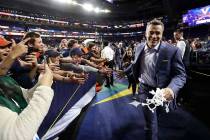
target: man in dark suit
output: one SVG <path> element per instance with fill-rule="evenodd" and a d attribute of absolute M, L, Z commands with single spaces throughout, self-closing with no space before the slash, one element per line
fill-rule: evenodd
<path fill-rule="evenodd" d="M 147 23 L 145 37 L 146 35 L 146 43 L 141 44 L 137 47 L 133 64 L 131 68 L 134 76 L 135 80 L 141 84 L 139 85 L 138 100 L 145 103 L 147 98 L 152 98 L 152 94 L 149 93 L 149 91 L 159 88 L 163 90 L 163 94 L 167 101 L 170 101 L 170 109 L 175 108 L 176 106 L 175 100 L 177 96 L 178 92 L 184 85 L 186 81 L 186 75 L 184 65 L 183 65 L 181 53 L 179 49 L 161 41 L 164 29 L 164 24 L 160 21 L 155 19 Z M 157 118 L 160 113 L 161 108 L 156 110 L 154 114 L 149 110 L 147 106 L 143 106 L 143 112 L 145 119 L 145 125 L 146 139 L 151 140 L 158 140 L 158 131 Z M 129 70 L 124 71 L 128 72 Z"/>

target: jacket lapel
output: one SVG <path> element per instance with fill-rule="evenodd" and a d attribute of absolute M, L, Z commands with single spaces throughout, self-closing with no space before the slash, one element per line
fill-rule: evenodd
<path fill-rule="evenodd" d="M 134 65 L 140 58 L 141 53 L 145 47 L 145 44 L 141 44 L 137 49 L 135 53 L 135 56 Z"/>
<path fill-rule="evenodd" d="M 159 49 L 158 50 L 159 54 L 157 60 L 157 61 L 156 65 L 155 70 L 157 74 L 159 67 L 161 63 L 164 59 L 166 51 L 165 53 L 164 49 L 165 51 L 165 47 L 163 43 L 161 43 Z"/>

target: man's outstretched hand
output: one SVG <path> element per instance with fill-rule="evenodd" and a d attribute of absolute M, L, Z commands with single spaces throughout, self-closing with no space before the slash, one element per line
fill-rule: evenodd
<path fill-rule="evenodd" d="M 121 79 L 125 77 L 125 72 L 122 70 L 116 70 L 116 74 L 117 72 L 116 77 L 119 79 Z"/>

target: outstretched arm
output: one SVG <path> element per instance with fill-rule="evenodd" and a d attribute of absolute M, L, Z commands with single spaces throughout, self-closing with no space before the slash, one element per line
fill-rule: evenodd
<path fill-rule="evenodd" d="M 0 75 L 6 75 L 8 71 L 9 70 L 16 59 L 18 57 L 25 53 L 27 53 L 28 49 L 28 46 L 24 44 L 31 38 L 27 38 L 16 45 L 16 44 L 13 39 L 13 43 L 12 48 L 8 55 L 0 64 Z"/>

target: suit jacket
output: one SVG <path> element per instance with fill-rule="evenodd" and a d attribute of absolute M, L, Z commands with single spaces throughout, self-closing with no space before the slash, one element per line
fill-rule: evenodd
<path fill-rule="evenodd" d="M 156 72 L 155 77 L 155 79 L 157 83 L 157 88 L 164 88 L 168 87 L 171 88 L 174 93 L 175 97 L 175 99 L 177 95 L 179 90 L 183 87 L 186 81 L 186 75 L 184 65 L 182 61 L 181 51 L 176 47 L 174 47 L 167 43 L 161 42 L 159 48 L 158 47 L 159 54 L 156 66 L 154 70 Z M 134 76 L 135 80 L 138 82 L 139 75 L 140 69 L 140 61 L 141 55 L 144 50 L 145 44 L 140 44 L 137 48 L 136 50 L 135 57 L 132 67 L 131 67 L 126 70 L 126 72 L 132 71 L 130 70 L 129 69 L 131 68 Z"/>

